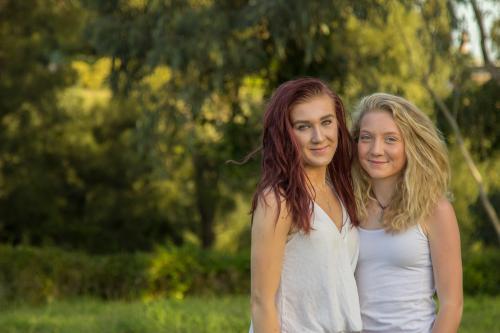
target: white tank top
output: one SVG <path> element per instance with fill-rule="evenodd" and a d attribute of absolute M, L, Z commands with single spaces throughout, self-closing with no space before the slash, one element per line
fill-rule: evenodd
<path fill-rule="evenodd" d="M 374 332 L 409 333 L 424 333 L 431 332 L 436 310 L 433 298 L 435 290 L 429 243 L 427 238 L 418 224 L 403 232 L 392 235 L 382 229 L 370 230 L 359 228 L 360 246 L 360 254 L 356 274 L 363 325 L 363 332 L 370 333 Z"/>
<path fill-rule="evenodd" d="M 285 247 L 280 286 L 276 295 L 276 302 L 280 323 L 280 333 L 320 333 L 361 332 L 361 321 L 358 296 L 354 274 L 359 252 L 358 230 L 352 226 L 346 210 L 342 204 L 342 214 L 344 221 L 341 232 L 319 205 L 314 204 L 312 231 L 307 235 L 302 232 L 298 232 L 290 235 Z M 249 332 L 253 333 L 252 325 Z"/>

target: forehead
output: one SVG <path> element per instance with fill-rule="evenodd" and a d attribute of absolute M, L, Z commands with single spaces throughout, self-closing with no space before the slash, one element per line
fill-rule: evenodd
<path fill-rule="evenodd" d="M 292 121 L 302 120 L 306 121 L 311 120 L 329 115 L 335 115 L 335 109 L 333 101 L 329 96 L 325 95 L 319 95 L 308 99 L 293 106 L 291 110 L 290 116 Z"/>
<path fill-rule="evenodd" d="M 389 112 L 380 110 L 373 110 L 375 111 L 370 111 L 363 115 L 360 122 L 360 131 L 379 132 L 391 132 L 400 133 L 400 130 L 393 118 L 393 117 Z"/>

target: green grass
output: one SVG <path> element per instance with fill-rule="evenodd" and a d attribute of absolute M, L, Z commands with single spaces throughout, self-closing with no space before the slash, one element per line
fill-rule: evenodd
<path fill-rule="evenodd" d="M 26 306 L 9 307 L 0 312 L 0 333 L 110 333 L 197 332 L 248 332 L 249 316 L 249 301 L 247 296 L 234 296 L 217 298 L 190 298 L 183 300 L 166 300 L 147 302 L 107 302 L 91 299 L 79 299 L 71 301 L 57 302 L 40 307 Z"/>
<path fill-rule="evenodd" d="M 461 333 L 473 333 L 500 332 L 500 297 L 466 297 L 464 304 L 463 314 L 461 327 L 459 331 Z"/>
<path fill-rule="evenodd" d="M 79 299 L 71 301 L 57 302 L 47 305 L 35 307 L 26 305 L 14 306 L 9 306 L 0 310 L 0 325 L 2 333 L 124 333 L 189 332 L 198 333 L 209 332 L 213 333 L 222 332 L 248 332 L 249 316 L 249 304 L 247 295 L 216 298 L 189 298 L 180 301 L 174 300 L 166 300 L 146 302 L 107 302 L 91 299 Z M 500 332 L 500 298 L 486 297 L 469 298 L 465 302 L 461 333 Z"/>

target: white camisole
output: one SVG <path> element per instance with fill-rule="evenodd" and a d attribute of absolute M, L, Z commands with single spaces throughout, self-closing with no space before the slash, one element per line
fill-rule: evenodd
<path fill-rule="evenodd" d="M 427 333 L 431 331 L 435 316 L 436 307 L 433 298 L 435 290 L 432 266 L 428 239 L 419 225 L 415 225 L 403 232 L 394 235 L 387 233 L 382 229 L 370 230 L 359 228 L 360 246 L 360 254 L 356 274 L 363 325 L 363 332 L 370 333 L 380 332 L 403 333 Z"/>
<path fill-rule="evenodd" d="M 358 296 L 354 274 L 359 252 L 358 230 L 352 226 L 346 210 L 342 204 L 343 226 L 341 232 L 319 205 L 314 204 L 313 221 L 313 230 L 307 235 L 302 232 L 297 232 L 289 236 L 285 248 L 280 285 L 276 295 L 276 304 L 279 316 L 281 333 L 326 333 L 361 332 L 361 321 Z M 249 332 L 253 333 L 252 325 Z"/>

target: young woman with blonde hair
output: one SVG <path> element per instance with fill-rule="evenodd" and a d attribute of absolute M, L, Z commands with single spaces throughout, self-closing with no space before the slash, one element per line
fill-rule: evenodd
<path fill-rule="evenodd" d="M 446 147 L 438 131 L 429 118 L 414 105 L 401 97 L 382 93 L 377 93 L 364 98 L 360 103 L 352 132 L 356 144 L 357 158 L 353 165 L 354 187 L 360 224 L 360 253 L 356 274 L 364 332 L 418 333 L 427 332 L 457 332 L 462 311 L 462 274 L 459 231 L 453 207 L 447 199 L 449 180 L 449 165 Z M 439 301 L 439 311 L 436 317 L 436 308 L 433 298 L 436 291 Z"/>

